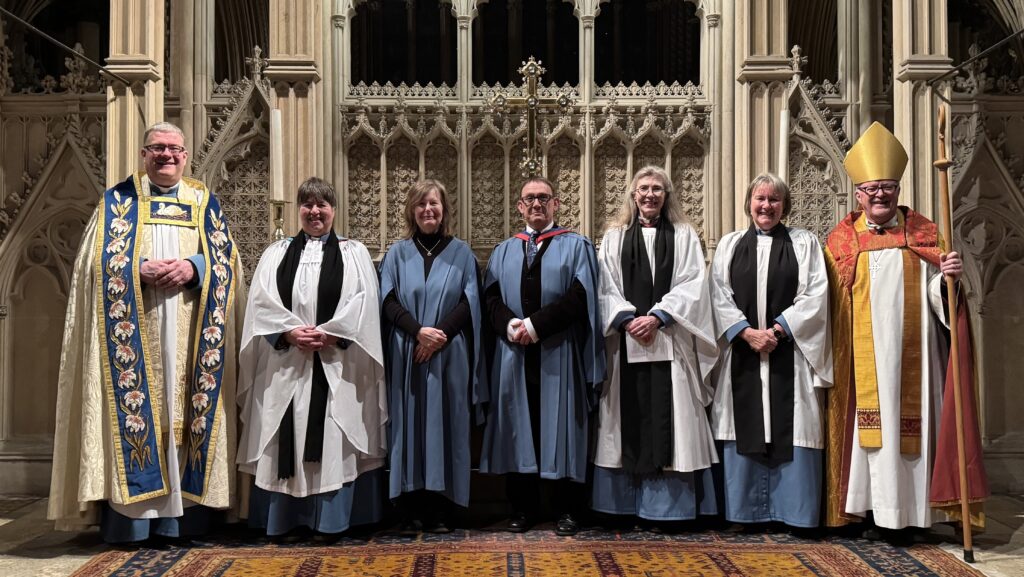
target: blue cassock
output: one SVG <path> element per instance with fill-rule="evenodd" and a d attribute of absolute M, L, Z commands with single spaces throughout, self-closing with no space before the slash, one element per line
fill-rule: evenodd
<path fill-rule="evenodd" d="M 424 489 L 440 492 L 460 506 L 468 506 L 470 471 L 470 400 L 476 406 L 488 399 L 485 363 L 481 357 L 481 314 L 479 284 L 475 257 L 466 242 L 454 238 L 434 259 L 428 276 L 424 279 L 424 261 L 411 239 L 401 240 L 389 249 L 381 265 L 381 300 L 393 291 L 400 304 L 424 327 L 434 327 L 457 306 L 465 293 L 472 315 L 472 329 L 454 337 L 426 363 L 415 364 L 413 360 L 417 339 L 382 318 L 386 373 L 389 398 L 390 498 L 397 498 L 401 493 Z"/>
<path fill-rule="evenodd" d="M 600 329 L 597 295 L 598 271 L 595 252 L 589 240 L 575 233 L 568 232 L 546 239 L 550 244 L 541 258 L 541 307 L 551 304 L 568 292 L 574 280 L 579 280 L 587 294 L 587 322 L 574 324 L 541 342 L 540 443 L 540 464 L 535 456 L 525 382 L 525 347 L 508 342 L 504 335 L 496 335 L 491 366 L 491 398 L 480 462 L 480 471 L 487 473 L 539 473 L 545 479 L 569 478 L 581 482 L 585 481 L 588 459 L 588 414 L 596 404 L 597 395 L 605 376 L 604 339 Z M 519 317 L 523 316 L 521 288 L 526 242 L 514 236 L 498 245 L 490 258 L 484 280 L 484 293 L 495 282 L 499 283 L 504 304 Z"/>

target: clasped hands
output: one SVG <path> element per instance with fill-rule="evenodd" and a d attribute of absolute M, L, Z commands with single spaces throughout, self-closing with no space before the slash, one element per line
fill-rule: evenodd
<path fill-rule="evenodd" d="M 195 274 L 192 264 L 185 259 L 150 259 L 143 262 L 139 270 L 140 278 L 143 283 L 163 289 L 180 287 L 192 281 Z"/>
<path fill-rule="evenodd" d="M 653 315 L 642 316 L 636 317 L 626 323 L 624 327 L 625 331 L 640 343 L 645 346 L 649 345 L 654 339 L 661 324 L 660 319 Z"/>
<path fill-rule="evenodd" d="M 516 318 L 511 320 L 507 326 L 507 337 L 510 342 L 526 346 L 537 342 L 530 333 L 524 320 Z"/>
<path fill-rule="evenodd" d="M 775 335 L 772 328 L 764 329 L 755 329 L 751 327 L 747 327 L 739 333 L 740 338 L 746 341 L 752 350 L 759 353 L 770 353 L 775 349 L 778 344 L 778 340 Z M 773 329 L 782 331 L 782 327 L 776 323 Z"/>
<path fill-rule="evenodd" d="M 447 336 L 442 330 L 430 327 L 422 327 L 417 334 L 417 344 L 414 350 L 414 362 L 421 363 L 428 361 L 434 353 L 444 347 L 447 342 Z"/>
<path fill-rule="evenodd" d="M 309 352 L 320 351 L 326 347 L 333 346 L 338 343 L 338 337 L 323 332 L 313 326 L 302 326 L 291 330 L 285 333 L 285 340 L 291 345 L 297 347 L 300 351 Z"/>

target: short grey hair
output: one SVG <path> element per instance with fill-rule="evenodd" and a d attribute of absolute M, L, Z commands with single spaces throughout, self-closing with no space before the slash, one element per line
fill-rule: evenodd
<path fill-rule="evenodd" d="M 183 143 L 185 140 L 185 136 L 181 128 L 174 124 L 166 121 L 162 121 L 154 124 L 147 128 L 143 135 L 143 143 L 147 142 L 151 134 L 156 133 L 173 133 L 181 136 Z"/>
<path fill-rule="evenodd" d="M 754 191 L 762 185 L 766 185 L 783 197 L 783 205 L 781 218 L 784 219 L 790 214 L 792 207 L 790 190 L 786 182 L 776 174 L 769 172 L 763 172 L 753 179 L 747 188 L 744 204 L 744 210 L 748 217 L 750 216 L 752 197 Z"/>

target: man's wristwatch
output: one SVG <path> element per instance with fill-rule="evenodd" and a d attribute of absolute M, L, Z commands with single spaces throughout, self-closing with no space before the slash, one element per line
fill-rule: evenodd
<path fill-rule="evenodd" d="M 781 331 L 773 326 L 772 331 L 774 336 L 779 342 L 786 340 L 787 336 Z"/>

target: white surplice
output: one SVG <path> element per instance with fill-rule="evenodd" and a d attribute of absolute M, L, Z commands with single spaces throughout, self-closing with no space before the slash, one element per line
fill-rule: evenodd
<path fill-rule="evenodd" d="M 292 292 L 293 311 L 284 307 L 278 294 L 276 272 L 291 240 L 278 241 L 266 249 L 254 274 L 243 332 L 238 397 L 243 425 L 238 451 L 240 470 L 255 475 L 255 484 L 262 489 L 302 497 L 336 490 L 362 473 L 383 466 L 386 453 L 387 406 L 381 340 L 377 276 L 366 248 L 356 240 L 340 239 L 339 246 L 345 268 L 340 298 L 333 319 L 316 327 L 323 332 L 352 342 L 345 350 L 338 346 L 326 347 L 319 353 L 330 388 L 325 426 L 322 463 L 302 462 L 313 373 L 313 354 L 293 346 L 277 351 L 266 338 L 298 327 L 315 325 L 319 277 L 324 244 L 312 238 L 307 242 L 298 266 Z M 296 474 L 286 480 L 277 478 L 279 427 L 288 405 L 294 401 Z"/>
<path fill-rule="evenodd" d="M 712 401 L 713 391 L 709 381 L 709 374 L 717 358 L 717 347 L 714 339 L 711 306 L 705 279 L 705 264 L 699 238 L 689 224 L 676 224 L 674 231 L 674 262 L 669 292 L 651 308 L 669 314 L 676 322 L 660 329 L 672 338 L 674 359 L 671 368 L 673 411 L 673 461 L 668 470 L 683 472 L 695 471 L 707 468 L 718 460 L 705 408 Z M 623 280 L 621 254 L 625 229 L 615 228 L 605 233 L 599 253 L 600 276 L 599 303 L 605 336 L 608 362 L 608 376 L 601 394 L 596 447 L 594 463 L 600 467 L 622 468 L 621 424 L 619 400 L 621 378 L 620 363 L 620 332 L 612 323 L 621 312 L 632 312 L 636 309 L 623 295 Z M 649 255 L 653 254 L 653 238 L 647 243 Z M 636 311 L 636 315 L 646 315 L 650 311 Z"/>
<path fill-rule="evenodd" d="M 882 430 L 882 448 L 863 449 L 858 441 L 859 434 L 855 426 L 850 458 L 850 469 L 845 512 L 863 517 L 869 509 L 877 526 L 894 529 L 910 526 L 930 527 L 934 513 L 929 505 L 930 476 L 937 431 L 934 415 L 940 415 L 947 354 L 941 341 L 943 307 L 940 294 L 941 278 L 938 269 L 923 261 L 919 262 L 921 285 L 906 289 L 920 291 L 921 313 L 921 453 L 916 455 L 901 453 L 899 417 L 905 283 L 901 249 L 885 249 L 864 254 L 858 264 L 857 274 L 870 274 L 871 265 L 877 268 L 870 281 L 871 318 Z"/>
<path fill-rule="evenodd" d="M 794 401 L 793 446 L 824 449 L 822 414 L 823 400 L 817 390 L 833 386 L 833 366 L 828 301 L 828 281 L 822 249 L 817 238 L 806 229 L 788 228 L 798 266 L 798 283 L 794 303 L 781 313 L 791 331 L 794 344 Z M 717 440 L 736 440 L 733 404 L 731 362 L 732 352 L 731 343 L 726 340 L 726 332 L 735 324 L 747 319 L 735 303 L 730 271 L 735 250 L 746 231 L 737 231 L 728 234 L 721 239 L 712 264 L 710 286 L 716 328 L 722 359 L 715 371 L 716 390 L 712 413 L 714 435 Z M 757 238 L 757 305 L 759 325 L 750 324 L 756 329 L 764 329 L 768 268 L 772 236 L 762 235 Z M 771 442 L 771 411 L 768 382 L 770 354 L 762 354 L 760 365 L 765 441 Z"/>

